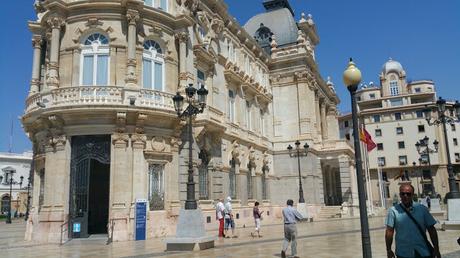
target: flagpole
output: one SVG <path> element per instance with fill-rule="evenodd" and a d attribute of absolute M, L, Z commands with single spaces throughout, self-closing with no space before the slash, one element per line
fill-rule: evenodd
<path fill-rule="evenodd" d="M 10 115 L 11 125 L 10 130 L 9 145 L 9 153 L 12 153 L 13 136 L 13 120 L 12 115 Z"/>

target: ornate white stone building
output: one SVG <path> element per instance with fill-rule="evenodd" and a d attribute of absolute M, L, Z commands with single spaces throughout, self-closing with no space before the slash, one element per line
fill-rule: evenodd
<path fill-rule="evenodd" d="M 91 234 L 108 233 L 116 242 L 133 239 L 135 199 L 142 198 L 149 199 L 148 238 L 174 234 L 178 212 L 186 197 L 188 144 L 186 132 L 173 107 L 172 98 L 176 92 L 183 92 L 186 84 L 205 85 L 209 92 L 207 108 L 194 121 L 193 155 L 195 168 L 196 196 L 205 215 L 208 229 L 216 226 L 213 199 L 232 196 L 239 225 L 252 223 L 251 207 L 255 200 L 260 200 L 267 211 L 266 222 L 278 219 L 287 198 L 298 199 L 298 174 L 297 159 L 290 157 L 286 148 L 297 140 L 310 145 L 308 156 L 301 159 L 301 178 L 310 213 L 315 215 L 323 205 L 357 204 L 352 150 L 345 140 L 340 140 L 336 107 L 339 102 L 331 82 L 325 82 L 320 76 L 315 59 L 315 48 L 319 41 L 313 17 L 304 15 L 297 22 L 287 0 L 264 0 L 265 12 L 255 16 L 243 27 L 228 12 L 224 0 L 92 0 L 36 0 L 37 20 L 29 22 L 34 50 L 32 80 L 22 121 L 35 149 L 35 178 L 44 178 L 34 181 L 34 197 L 26 238 L 46 242 L 58 242 L 64 229 L 64 238 L 85 237 Z M 73 234 L 73 223 L 81 223 L 81 233 Z"/>

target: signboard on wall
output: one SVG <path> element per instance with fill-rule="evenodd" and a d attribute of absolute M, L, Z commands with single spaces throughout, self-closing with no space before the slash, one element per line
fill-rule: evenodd
<path fill-rule="evenodd" d="M 137 199 L 136 201 L 135 214 L 135 240 L 145 240 L 146 238 L 146 228 L 147 208 L 147 200 L 145 199 Z"/>

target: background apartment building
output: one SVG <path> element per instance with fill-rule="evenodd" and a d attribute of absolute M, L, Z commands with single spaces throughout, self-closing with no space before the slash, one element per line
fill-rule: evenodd
<path fill-rule="evenodd" d="M 435 105 L 436 99 L 436 91 L 434 82 L 430 80 L 407 80 L 406 73 L 401 64 L 395 60 L 390 59 L 383 66 L 379 77 L 381 85 L 377 86 L 372 83 L 362 86 L 357 95 L 358 109 L 360 113 L 361 121 L 378 147 L 368 153 L 363 153 L 364 160 L 368 157 L 370 183 L 367 190 L 373 193 L 370 197 L 374 204 L 380 205 L 383 196 L 389 203 L 397 193 L 400 184 L 410 182 L 415 188 L 415 192 L 420 195 L 432 194 L 444 196 L 449 191 L 448 187 L 447 160 L 445 149 L 444 138 L 441 126 L 431 126 L 427 123 L 423 111 L 426 107 Z M 457 141 L 460 137 L 458 125 L 447 125 L 447 131 L 451 156 L 455 171 L 458 171 L 458 163 L 460 159 L 460 148 Z M 351 114 L 343 114 L 339 119 L 340 137 L 353 144 Z M 428 149 L 423 146 L 416 147 L 416 142 L 423 143 L 424 137 L 428 137 Z M 454 117 L 453 103 L 448 101 L 448 115 Z M 457 183 L 459 178 L 457 173 Z"/>

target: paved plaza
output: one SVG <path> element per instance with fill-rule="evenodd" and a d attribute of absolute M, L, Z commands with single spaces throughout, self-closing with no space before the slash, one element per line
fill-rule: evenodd
<path fill-rule="evenodd" d="M 226 239 L 219 239 L 216 243 L 216 248 L 203 251 L 189 252 L 165 252 L 164 239 L 156 239 L 134 242 L 117 242 L 107 245 L 107 238 L 103 236 L 90 237 L 89 239 L 79 239 L 73 240 L 61 246 L 51 244 L 41 245 L 23 241 L 25 226 L 23 221 L 17 220 L 11 225 L 0 223 L 0 241 L 1 257 L 107 257 L 134 257 L 138 258 L 151 257 L 214 257 L 218 258 L 241 257 L 280 257 L 280 251 L 282 242 L 283 230 L 282 225 L 267 225 L 262 227 L 262 238 L 253 238 L 249 235 L 253 227 L 238 228 L 238 238 Z M 321 258 L 342 257 L 346 258 L 361 257 L 360 224 L 359 219 L 339 219 L 299 224 L 298 250 L 300 257 L 316 257 Z M 373 257 L 386 257 L 385 253 L 383 217 L 370 218 Z M 460 257 L 460 247 L 456 242 L 456 238 L 460 235 L 460 231 L 439 231 L 441 252 L 446 258 Z M 215 232 L 207 232 L 211 235 Z"/>

